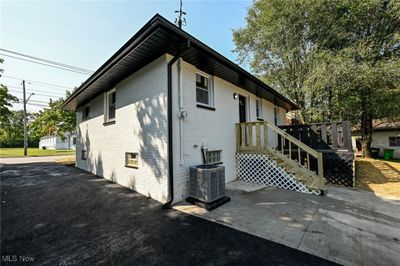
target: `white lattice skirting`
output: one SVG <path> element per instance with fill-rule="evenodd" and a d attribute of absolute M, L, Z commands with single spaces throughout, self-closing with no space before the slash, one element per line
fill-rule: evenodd
<path fill-rule="evenodd" d="M 320 190 L 313 190 L 308 188 L 301 182 L 297 180 L 293 174 L 287 172 L 281 167 L 277 165 L 275 161 L 269 158 L 266 154 L 256 153 L 237 153 L 236 156 L 237 176 L 240 180 L 258 184 L 262 184 L 270 186 L 292 190 L 299 192 L 318 195 L 320 194 Z"/>

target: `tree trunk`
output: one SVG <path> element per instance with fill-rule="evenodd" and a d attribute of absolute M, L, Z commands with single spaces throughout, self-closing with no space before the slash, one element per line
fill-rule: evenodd
<path fill-rule="evenodd" d="M 371 156 L 370 150 L 372 139 L 373 126 L 372 125 L 373 116 L 371 114 L 367 112 L 363 112 L 361 119 L 361 138 L 362 152 L 362 156 L 366 158 L 370 158 Z"/>

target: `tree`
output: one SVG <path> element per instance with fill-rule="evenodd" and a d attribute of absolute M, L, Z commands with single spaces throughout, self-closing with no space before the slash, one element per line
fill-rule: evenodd
<path fill-rule="evenodd" d="M 372 137 L 372 120 L 378 118 L 400 118 L 400 112 L 400 55 L 400 1 L 380 0 L 352 0 L 332 1 L 328 0 L 310 1 L 293 0 L 287 1 L 268 0 L 255 2 L 249 10 L 246 27 L 233 32 L 239 60 L 248 59 L 253 70 L 299 104 L 307 121 L 317 121 L 347 119 L 360 124 L 363 150 L 368 157 Z M 293 34 L 293 28 L 299 28 L 301 33 Z M 271 77 L 280 73 L 281 77 Z"/>
<path fill-rule="evenodd" d="M 280 1 L 282 0 L 271 0 L 267 1 L 255 1 L 252 7 L 249 8 L 246 20 L 246 27 L 233 31 L 233 39 L 236 46 L 235 52 L 238 54 L 238 58 L 241 63 L 248 62 L 253 72 L 262 79 L 269 83 L 293 100 L 303 109 L 306 107 L 306 92 L 304 84 L 310 67 L 309 62 L 309 57 L 312 51 L 312 46 L 308 38 L 309 34 L 309 29 L 307 26 L 307 18 L 306 14 L 310 8 L 310 1 L 304 0 Z"/>
<path fill-rule="evenodd" d="M 65 99 L 61 98 L 55 101 L 50 101 L 49 107 L 45 108 L 41 110 L 35 115 L 35 119 L 30 126 L 32 133 L 37 136 L 56 135 L 60 136 L 64 141 L 65 137 L 65 133 L 70 132 L 74 132 L 76 128 L 76 117 L 74 112 L 65 111 L 60 108 Z"/>
<path fill-rule="evenodd" d="M 13 110 L 7 115 L 2 123 L 0 130 L 0 137 L 1 147 L 23 147 L 24 139 L 24 126 L 23 128 L 24 115 L 23 110 Z M 33 137 L 28 134 L 28 144 L 32 145 L 33 144 L 37 144 L 37 140 Z M 33 115 L 28 113 L 27 115 L 28 121 L 32 120 Z"/>
<path fill-rule="evenodd" d="M 12 107 L 12 104 L 18 102 L 18 98 L 8 93 L 8 89 L 5 85 L 1 84 L 0 85 L 0 124 L 4 122 L 9 115 L 11 114 L 11 110 L 8 108 Z M 0 77 L 2 76 L 1 74 L 4 70 L 0 68 Z M 3 59 L 0 58 L 0 64 L 3 63 Z"/>

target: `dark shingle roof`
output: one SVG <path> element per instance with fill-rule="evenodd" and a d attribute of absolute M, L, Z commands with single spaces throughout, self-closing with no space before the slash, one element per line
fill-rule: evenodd
<path fill-rule="evenodd" d="M 81 106 L 102 93 L 110 89 L 126 78 L 165 53 L 175 55 L 190 42 L 190 48 L 182 56 L 183 60 L 195 66 L 200 70 L 219 77 L 258 96 L 266 99 L 288 110 L 298 109 L 296 104 L 239 66 L 206 45 L 165 19 L 161 16 L 157 14 L 148 22 L 124 45 L 92 75 L 73 93 L 66 100 L 62 107 L 64 109 L 74 111 Z"/>

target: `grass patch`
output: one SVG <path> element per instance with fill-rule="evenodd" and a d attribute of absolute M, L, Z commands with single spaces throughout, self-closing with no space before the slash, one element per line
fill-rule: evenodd
<path fill-rule="evenodd" d="M 30 157 L 45 156 L 51 156 L 70 155 L 75 155 L 75 150 L 44 150 L 37 148 L 28 148 L 28 156 Z M 24 150 L 23 148 L 0 148 L 0 158 L 22 157 L 24 156 L 23 154 Z"/>
<path fill-rule="evenodd" d="M 400 160 L 395 160 L 387 161 L 379 159 L 368 159 L 356 158 L 356 186 L 362 189 L 370 191 L 376 193 L 391 196 L 400 197 Z"/>

